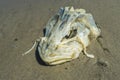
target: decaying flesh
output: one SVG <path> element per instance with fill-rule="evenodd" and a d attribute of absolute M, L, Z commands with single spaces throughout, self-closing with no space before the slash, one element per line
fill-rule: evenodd
<path fill-rule="evenodd" d="M 48 22 L 46 26 L 45 35 L 45 36 L 40 39 L 40 42 L 38 48 L 39 53 L 41 58 L 46 64 L 50 65 L 54 65 L 66 62 L 79 57 L 79 53 L 80 54 L 82 50 L 86 56 L 92 58 L 94 58 L 94 55 L 90 54 L 89 55 L 86 51 L 86 47 L 90 44 L 91 40 L 96 39 L 100 34 L 100 30 L 96 25 L 92 15 L 89 13 L 85 13 L 87 12 L 83 9 L 75 9 L 72 7 L 66 7 L 64 8 L 60 8 L 59 12 L 52 17 Z"/>
<path fill-rule="evenodd" d="M 50 65 L 54 65 L 66 62 L 76 58 L 80 56 L 78 55 L 83 51 L 87 57 L 94 58 L 94 55 L 90 54 L 89 55 L 86 51 L 86 47 L 90 44 L 91 40 L 95 39 L 99 36 L 101 31 L 100 30 L 96 25 L 92 15 L 89 13 L 85 13 L 87 12 L 83 9 L 75 9 L 72 7 L 67 7 L 63 8 L 60 8 L 59 12 L 52 17 L 48 22 L 45 29 L 45 36 L 41 38 L 38 48 L 39 53 L 42 60 L 46 63 Z"/>

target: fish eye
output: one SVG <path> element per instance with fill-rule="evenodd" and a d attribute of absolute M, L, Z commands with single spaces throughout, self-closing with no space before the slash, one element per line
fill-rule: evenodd
<path fill-rule="evenodd" d="M 66 39 L 72 38 L 76 36 L 77 34 L 77 29 L 72 29 L 74 30 L 70 30 L 70 34 L 65 36 Z"/>

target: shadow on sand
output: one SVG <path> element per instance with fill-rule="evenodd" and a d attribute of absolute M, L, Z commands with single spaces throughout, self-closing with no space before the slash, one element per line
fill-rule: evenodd
<path fill-rule="evenodd" d="M 40 57 L 38 50 L 39 43 L 38 42 L 37 47 L 35 53 L 35 55 L 36 59 L 39 64 L 45 66 L 49 66 L 47 65 L 46 65 L 42 59 Z"/>

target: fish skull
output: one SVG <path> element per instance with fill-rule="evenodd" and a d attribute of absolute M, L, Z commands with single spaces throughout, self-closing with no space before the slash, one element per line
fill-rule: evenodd
<path fill-rule="evenodd" d="M 60 8 L 58 13 L 53 16 L 48 22 L 45 29 L 45 33 L 44 37 L 41 38 L 40 41 L 38 48 L 39 53 L 41 58 L 46 64 L 51 65 L 55 65 L 63 63 L 79 57 L 79 54 L 83 51 L 86 55 L 87 56 L 91 58 L 94 58 L 94 55 L 90 54 L 89 55 L 86 51 L 86 47 L 90 44 L 91 40 L 95 39 L 99 36 L 101 31 L 100 30 L 96 25 L 92 15 L 89 13 L 85 13 L 87 12 L 83 9 L 75 9 L 72 7 L 66 7 L 64 8 Z"/>

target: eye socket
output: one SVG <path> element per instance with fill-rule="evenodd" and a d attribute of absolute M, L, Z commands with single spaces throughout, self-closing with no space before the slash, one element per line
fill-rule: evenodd
<path fill-rule="evenodd" d="M 73 29 L 75 30 L 70 30 L 70 34 L 65 36 L 66 39 L 72 38 L 76 36 L 77 34 L 77 29 Z"/>

